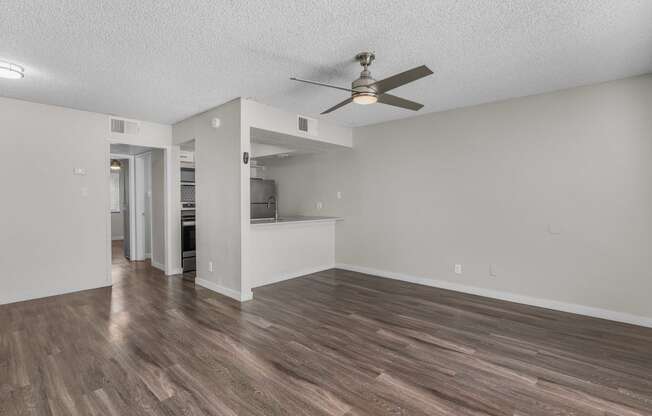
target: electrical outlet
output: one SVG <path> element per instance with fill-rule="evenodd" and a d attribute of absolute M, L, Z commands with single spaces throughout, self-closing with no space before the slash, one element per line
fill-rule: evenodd
<path fill-rule="evenodd" d="M 213 272 L 213 263 L 214 262 L 210 261 L 208 263 L 208 270 L 209 272 Z"/>
<path fill-rule="evenodd" d="M 462 265 L 460 264 L 455 264 L 454 269 L 455 274 L 461 275 L 462 273 Z"/>
<path fill-rule="evenodd" d="M 323 203 L 320 201 L 316 203 L 316 207 L 319 211 L 320 210 L 323 208 Z"/>

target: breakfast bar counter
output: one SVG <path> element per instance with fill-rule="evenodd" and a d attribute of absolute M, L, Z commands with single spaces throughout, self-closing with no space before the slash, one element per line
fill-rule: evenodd
<path fill-rule="evenodd" d="M 296 217 L 281 217 L 277 219 L 255 219 L 251 221 L 250 240 L 250 253 L 249 274 L 252 288 L 269 284 L 333 268 L 335 264 L 335 231 L 336 223 L 342 218 L 326 217 Z"/>

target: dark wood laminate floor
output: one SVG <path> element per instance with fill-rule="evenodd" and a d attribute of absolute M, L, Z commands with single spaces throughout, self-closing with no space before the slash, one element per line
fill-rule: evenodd
<path fill-rule="evenodd" d="M 178 278 L 167 278 L 146 262 L 130 263 L 117 256 L 114 271 L 115 287 L 0 306 L 0 415 L 351 415 L 652 415 L 652 330 L 388 280 L 335 269 L 255 290 L 255 300 L 242 305 Z"/>

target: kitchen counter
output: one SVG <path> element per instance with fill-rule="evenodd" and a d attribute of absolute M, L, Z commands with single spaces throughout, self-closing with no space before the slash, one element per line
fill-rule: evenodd
<path fill-rule="evenodd" d="M 250 230 L 248 275 L 249 285 L 253 288 L 333 268 L 335 264 L 335 231 L 337 221 L 342 219 L 337 217 L 296 216 L 292 217 L 282 217 L 278 220 L 270 219 L 260 219 L 252 221 Z"/>
<path fill-rule="evenodd" d="M 287 217 L 281 217 L 278 219 L 271 218 L 251 219 L 251 226 L 260 226 L 279 225 L 286 224 L 307 223 L 328 222 L 332 222 L 336 221 L 341 220 L 341 218 L 335 217 L 311 216 L 291 216 Z"/>

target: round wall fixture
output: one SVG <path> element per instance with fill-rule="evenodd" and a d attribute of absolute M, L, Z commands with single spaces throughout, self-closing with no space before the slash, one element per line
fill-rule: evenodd
<path fill-rule="evenodd" d="M 13 79 L 20 79 L 24 77 L 24 68 L 18 65 L 4 61 L 0 61 L 0 78 Z"/>
<path fill-rule="evenodd" d="M 113 159 L 112 158 L 110 165 L 110 169 L 116 171 L 121 169 L 121 163 L 119 160 Z"/>

